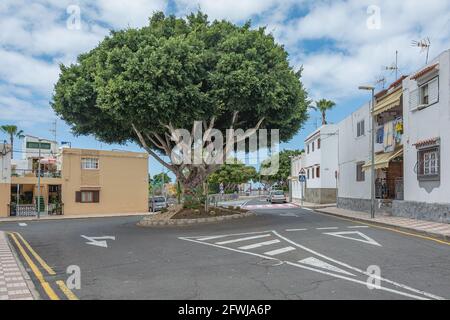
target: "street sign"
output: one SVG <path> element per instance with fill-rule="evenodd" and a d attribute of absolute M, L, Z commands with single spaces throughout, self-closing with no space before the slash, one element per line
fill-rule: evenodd
<path fill-rule="evenodd" d="M 299 182 L 305 182 L 306 180 L 306 176 L 304 175 L 299 175 Z"/>

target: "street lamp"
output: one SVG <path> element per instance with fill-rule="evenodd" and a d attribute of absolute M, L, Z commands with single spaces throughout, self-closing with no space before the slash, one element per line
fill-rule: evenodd
<path fill-rule="evenodd" d="M 41 184 L 40 180 L 41 174 L 41 139 L 38 140 L 39 144 L 38 163 L 38 189 L 37 208 L 37 214 L 38 220 L 40 217 L 40 210 L 41 188 Z"/>
<path fill-rule="evenodd" d="M 358 89 L 362 90 L 371 91 L 371 106 L 370 110 L 371 124 L 371 204 L 370 217 L 373 219 L 375 216 L 375 150 L 374 146 L 375 134 L 375 120 L 373 115 L 374 107 L 375 96 L 374 92 L 375 88 L 372 86 L 359 86 Z"/>

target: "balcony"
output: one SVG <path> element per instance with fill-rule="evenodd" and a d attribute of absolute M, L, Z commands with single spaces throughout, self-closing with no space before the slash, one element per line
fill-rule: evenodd
<path fill-rule="evenodd" d="M 13 169 L 11 173 L 11 177 L 29 177 L 34 178 L 32 177 L 38 178 L 39 174 L 38 170 L 24 169 Z M 40 177 L 43 178 L 61 178 L 61 170 L 41 170 L 40 173 Z"/>

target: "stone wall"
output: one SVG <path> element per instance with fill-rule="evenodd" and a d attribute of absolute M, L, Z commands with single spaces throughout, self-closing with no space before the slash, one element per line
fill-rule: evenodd
<path fill-rule="evenodd" d="M 334 188 L 306 188 L 305 191 L 305 201 L 307 202 L 321 204 L 326 204 L 335 203 L 336 201 L 336 189 Z"/>
<path fill-rule="evenodd" d="M 450 203 L 446 204 L 430 203 L 409 201 L 395 200 L 390 201 L 386 200 L 376 199 L 376 206 L 375 213 L 380 214 L 389 215 L 414 219 L 425 220 L 444 223 L 450 223 Z M 370 212 L 370 199 L 343 198 L 339 197 L 337 200 L 337 207 L 339 208 L 356 211 Z"/>
<path fill-rule="evenodd" d="M 445 223 L 450 223 L 450 203 L 443 204 L 441 203 L 430 203 L 410 201 L 393 200 L 393 215 L 402 217 L 418 219 L 438 222 Z"/>

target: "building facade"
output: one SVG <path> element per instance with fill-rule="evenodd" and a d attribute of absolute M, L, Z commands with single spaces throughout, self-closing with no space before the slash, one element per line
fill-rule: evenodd
<path fill-rule="evenodd" d="M 323 204 L 336 202 L 336 190 L 337 182 L 336 178 L 338 163 L 336 155 L 338 148 L 338 139 L 337 126 L 333 124 L 328 124 L 322 126 L 309 135 L 305 140 L 305 152 L 300 156 L 293 159 L 291 167 L 292 183 L 292 194 L 293 200 L 301 200 L 304 192 L 303 200 L 307 202 Z M 301 169 L 305 170 L 306 180 L 303 191 L 301 185 L 298 180 L 298 176 Z"/>
<path fill-rule="evenodd" d="M 35 216 L 39 210 L 41 215 L 52 214 L 77 215 L 111 213 L 148 212 L 148 155 L 143 153 L 66 148 L 60 148 L 57 153 L 35 158 L 34 152 L 21 151 L 28 157 L 11 164 L 10 180 L 7 188 L 10 192 L 5 204 L 9 209 L 4 212 L 0 212 L 1 216 Z"/>
<path fill-rule="evenodd" d="M 397 215 L 406 216 L 450 223 L 450 169 L 448 161 L 450 154 L 450 50 L 446 50 L 425 66 L 403 80 L 404 93 L 403 98 L 404 127 L 405 131 L 404 146 L 404 200 L 394 203 Z"/>

